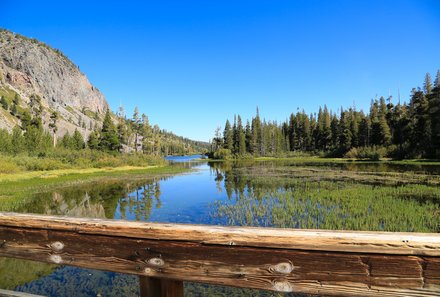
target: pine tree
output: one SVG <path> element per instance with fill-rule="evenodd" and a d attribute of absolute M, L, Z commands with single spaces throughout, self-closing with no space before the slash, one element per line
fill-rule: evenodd
<path fill-rule="evenodd" d="M 238 143 L 238 147 L 237 151 L 238 155 L 242 156 L 245 155 L 246 151 L 246 140 L 245 131 L 243 130 L 242 121 L 240 115 L 238 115 L 237 122 L 237 127 Z"/>
<path fill-rule="evenodd" d="M 215 152 L 219 149 L 223 147 L 223 139 L 221 136 L 221 127 L 217 127 L 215 131 L 215 135 L 212 141 L 211 146 L 211 152 Z"/>
<path fill-rule="evenodd" d="M 337 149 L 338 145 L 339 127 L 339 122 L 337 116 L 333 114 L 332 117 L 330 127 L 331 125 L 331 146 L 333 150 Z"/>
<path fill-rule="evenodd" d="M 431 149 L 431 124 L 429 114 L 429 104 L 423 91 L 415 91 L 412 95 L 411 102 L 413 109 L 413 122 L 414 128 L 412 136 L 411 144 L 413 145 L 413 151 L 418 155 L 426 156 Z"/>
<path fill-rule="evenodd" d="M 369 146 L 370 142 L 370 123 L 368 118 L 364 116 L 365 117 L 362 117 L 359 127 L 358 142 L 359 145 L 364 147 Z"/>
<path fill-rule="evenodd" d="M 73 144 L 73 148 L 76 150 L 80 150 L 85 148 L 85 144 L 84 139 L 81 133 L 80 133 L 76 128 L 72 137 Z"/>
<path fill-rule="evenodd" d="M 5 97 L 3 96 L 1 96 L 0 101 L 0 103 L 3 108 L 3 109 L 8 110 L 9 108 L 8 102 L 7 101 Z"/>
<path fill-rule="evenodd" d="M 252 134 L 251 127 L 248 119 L 247 121 L 245 131 L 246 149 L 246 151 L 251 154 L 252 154 Z"/>
<path fill-rule="evenodd" d="M 225 124 L 225 126 L 223 134 L 223 147 L 230 150 L 232 153 L 233 149 L 233 133 L 229 120 L 227 120 Z"/>
<path fill-rule="evenodd" d="M 162 143 L 162 138 L 161 136 L 159 127 L 156 125 L 154 125 L 153 130 L 153 152 L 155 155 L 159 155 L 161 153 Z"/>
<path fill-rule="evenodd" d="M 141 131 L 140 131 L 143 138 L 142 141 L 143 152 L 146 153 L 151 153 L 153 150 L 152 142 L 153 144 L 152 137 L 153 139 L 152 129 L 150 125 L 148 117 L 144 114 L 142 114 Z M 168 153 L 165 154 L 168 155 Z"/>
<path fill-rule="evenodd" d="M 73 137 L 68 133 L 70 132 L 66 132 L 61 139 L 60 145 L 64 148 L 72 150 L 75 150 L 75 143 Z"/>
<path fill-rule="evenodd" d="M 89 137 L 87 143 L 87 144 L 90 149 L 97 150 L 99 149 L 100 139 L 100 137 L 98 131 L 92 131 L 89 135 Z"/>
<path fill-rule="evenodd" d="M 58 130 L 57 122 L 58 120 L 58 116 L 59 116 L 57 111 L 53 111 L 50 116 L 49 129 L 52 131 L 53 135 L 54 142 L 53 143 L 54 148 L 56 146 L 57 136 L 56 138 L 56 133 Z"/>
<path fill-rule="evenodd" d="M 438 88 L 439 86 L 440 88 L 440 70 L 438 70 L 436 76 L 436 78 L 434 82 L 434 87 Z"/>
<path fill-rule="evenodd" d="M 433 87 L 430 73 L 426 73 L 424 83 L 424 90 L 425 94 L 430 94 L 432 90 Z"/>
<path fill-rule="evenodd" d="M 234 117 L 234 123 L 232 127 L 233 143 L 233 147 L 232 151 L 234 154 L 238 154 L 239 139 L 238 135 L 237 122 L 237 118 L 235 114 Z"/>
<path fill-rule="evenodd" d="M 132 130 L 134 131 L 135 135 L 134 143 L 135 151 L 138 152 L 140 144 L 139 143 L 139 137 L 141 125 L 141 120 L 140 120 L 138 107 L 136 106 L 133 113 L 132 122 Z"/>
<path fill-rule="evenodd" d="M 11 114 L 14 116 L 18 116 L 18 114 L 17 105 L 14 103 L 13 102 L 11 109 Z"/>
<path fill-rule="evenodd" d="M 386 119 L 387 112 L 387 106 L 383 97 L 380 97 L 380 105 L 376 99 L 371 107 L 370 112 L 371 128 L 371 132 L 370 143 L 373 145 L 385 146 L 390 144 L 391 138 L 391 132 Z"/>
<path fill-rule="evenodd" d="M 25 110 L 20 117 L 21 121 L 21 126 L 23 130 L 28 130 L 31 125 L 31 121 L 32 119 L 30 113 L 26 110 Z"/>
<path fill-rule="evenodd" d="M 252 126 L 251 126 L 253 142 L 252 147 L 253 154 L 257 156 L 262 154 L 263 150 L 262 130 L 262 126 L 258 107 L 257 108 L 256 116 L 252 119 Z"/>
<path fill-rule="evenodd" d="M 100 139 L 99 146 L 101 150 L 115 151 L 119 150 L 120 146 L 120 144 L 116 128 L 111 117 L 110 111 L 111 110 L 107 109 L 106 115 L 105 115 L 100 135 Z"/>
<path fill-rule="evenodd" d="M 123 107 L 121 106 L 120 106 L 118 111 L 118 115 L 117 130 L 119 142 L 121 143 L 121 148 L 123 143 L 124 144 L 127 145 L 129 137 L 128 136 L 128 129 L 125 117 L 125 112 Z"/>
<path fill-rule="evenodd" d="M 290 151 L 294 151 L 297 147 L 297 137 L 296 139 L 297 128 L 295 115 L 292 112 L 289 118 L 289 122 L 288 127 L 289 127 L 288 132 L 288 137 L 289 141 Z"/>
<path fill-rule="evenodd" d="M 324 131 L 324 121 L 322 109 L 323 108 L 319 107 L 318 115 L 317 118 L 316 129 L 312 129 L 314 130 L 313 132 L 314 146 L 317 150 L 323 150 L 324 142 L 323 129 Z"/>
<path fill-rule="evenodd" d="M 13 104 L 16 104 L 14 105 L 19 106 L 20 104 L 21 99 L 19 95 L 19 94 L 16 93 L 13 100 Z"/>
<path fill-rule="evenodd" d="M 43 126 L 42 120 L 43 108 L 41 101 L 41 97 L 35 94 L 34 94 L 30 96 L 30 104 L 29 102 L 31 117 L 30 125 L 40 130 Z"/>
<path fill-rule="evenodd" d="M 431 127 L 431 137 L 432 145 L 431 150 L 429 153 L 430 156 L 436 158 L 440 158 L 440 87 L 437 82 L 435 87 L 431 93 L 427 95 L 428 105 L 428 111 Z M 438 75 L 439 77 L 439 72 Z"/>
<path fill-rule="evenodd" d="M 12 148 L 11 148 L 14 155 L 24 151 L 24 138 L 23 133 L 21 128 L 17 125 L 12 130 L 11 142 Z"/>
<path fill-rule="evenodd" d="M 330 114 L 326 105 L 324 106 L 323 117 L 323 123 L 321 138 L 321 148 L 325 151 L 326 151 L 330 148 L 331 144 L 332 136 L 331 123 L 331 119 Z"/>
<path fill-rule="evenodd" d="M 45 152 L 47 148 L 46 142 L 47 138 L 45 135 L 44 131 L 41 127 L 29 126 L 25 132 L 24 135 L 24 142 L 26 151 L 30 154 L 35 154 L 41 152 Z M 52 147 L 53 140 L 50 137 L 50 142 L 49 146 Z"/>
<path fill-rule="evenodd" d="M 339 147 L 342 152 L 346 152 L 347 151 L 351 148 L 352 138 L 352 134 L 350 128 L 350 120 L 348 112 L 346 112 L 341 109 L 340 123 L 339 140 Z"/>
<path fill-rule="evenodd" d="M 410 130 L 410 126 L 409 128 L 410 121 L 408 117 L 407 107 L 398 103 L 394 108 L 393 113 L 392 120 L 394 127 L 393 139 L 393 143 L 398 146 L 398 155 L 394 157 L 404 158 L 407 153 L 404 148 L 404 145 L 409 142 L 410 138 L 408 137 L 411 135 Z"/>

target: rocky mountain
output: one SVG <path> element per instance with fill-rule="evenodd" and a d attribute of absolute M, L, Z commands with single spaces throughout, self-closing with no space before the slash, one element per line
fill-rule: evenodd
<path fill-rule="evenodd" d="M 101 92 L 89 82 L 87 78 L 72 61 L 67 58 L 62 52 L 47 45 L 35 39 L 31 39 L 4 29 L 0 29 L 0 129 L 12 130 L 14 126 L 19 125 L 27 118 L 36 116 L 41 117 L 44 129 L 49 130 L 52 112 L 58 112 L 57 129 L 57 138 L 61 137 L 68 133 L 73 134 L 76 128 L 86 140 L 92 131 L 99 130 L 102 126 L 104 117 L 109 105 Z M 168 154 L 181 154 L 204 151 L 210 147 L 208 143 L 193 141 L 162 130 L 156 124 L 149 138 L 142 142 L 142 138 L 132 131 L 137 124 L 130 120 L 124 119 L 126 130 L 125 141 L 122 145 L 122 151 L 126 152 L 137 151 L 143 151 L 142 145 L 155 146 L 155 153 Z M 112 114 L 115 124 L 120 123 L 122 118 Z"/>
<path fill-rule="evenodd" d="M 58 111 L 59 115 L 58 130 L 57 134 L 61 136 L 68 132 L 72 133 L 75 129 L 79 129 L 81 133 L 85 136 L 100 123 L 108 107 L 108 103 L 101 92 L 90 83 L 85 75 L 61 52 L 35 39 L 30 39 L 6 30 L 0 30 L 0 95 L 6 98 L 7 105 L 10 109 L 16 96 L 20 97 L 18 109 L 25 110 L 30 107 L 32 97 L 41 99 L 43 124 L 48 127 L 50 114 L 54 111 Z M 10 129 L 20 122 L 19 116 L 15 116 L 3 108 L 0 108 L 0 128 Z"/>

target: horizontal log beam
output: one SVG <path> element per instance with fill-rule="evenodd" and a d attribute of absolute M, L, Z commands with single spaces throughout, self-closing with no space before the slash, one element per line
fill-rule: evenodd
<path fill-rule="evenodd" d="M 229 227 L 206 225 L 194 225 L 172 224 L 96 219 L 50 216 L 10 213 L 0 213 L 0 226 L 6 226 L 26 228 L 33 228 L 74 232 L 84 234 L 115 236 L 144 239 L 179 241 L 202 243 L 206 245 L 228 245 L 287 249 L 324 251 L 373 253 L 398 255 L 440 256 L 440 235 L 435 233 L 368 232 L 350 231 L 314 230 L 271 228 L 239 227 Z"/>
<path fill-rule="evenodd" d="M 163 279 L 191 281 L 285 292 L 346 296 L 440 296 L 440 259 L 439 254 L 440 234 L 388 233 L 380 232 L 374 239 L 374 232 L 346 232 L 251 228 L 238 228 L 144 223 L 104 220 L 95 220 L 11 214 L 0 214 L 0 256 L 11 257 L 118 272 Z M 390 237 L 390 243 L 385 242 L 387 233 Z M 398 238 L 408 241 L 398 243 Z"/>

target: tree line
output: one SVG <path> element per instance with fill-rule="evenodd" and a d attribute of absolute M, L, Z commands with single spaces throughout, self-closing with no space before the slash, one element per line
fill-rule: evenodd
<path fill-rule="evenodd" d="M 433 83 L 429 72 L 425 77 L 423 89 L 413 88 L 411 92 L 411 97 L 408 103 L 392 103 L 392 97 L 375 99 L 371 101 L 369 113 L 358 111 L 353 106 L 347 109 L 341 108 L 338 113 L 328 110 L 327 106 L 321 107 L 317 113 L 307 114 L 303 111 L 292 113 L 288 119 L 281 123 L 261 119 L 258 108 L 256 116 L 244 123 L 240 115 L 235 116 L 232 124 L 228 119 L 222 132 L 219 126 L 211 143 L 211 157 L 223 159 L 234 157 L 259 156 L 278 156 L 296 152 L 322 153 L 326 156 L 378 159 L 385 156 L 398 159 L 411 158 L 440 158 L 440 69 Z"/>
<path fill-rule="evenodd" d="M 38 95 L 30 95 L 28 108 L 22 107 L 20 95 L 16 94 L 11 103 L 4 96 L 0 96 L 0 107 L 6 110 L 20 120 L 20 124 L 15 126 L 10 134 L 6 129 L 0 129 L 0 152 L 13 154 L 26 153 L 33 155 L 42 155 L 55 148 L 62 148 L 70 150 L 76 150 L 89 149 L 112 153 L 128 153 L 132 152 L 158 156 L 167 155 L 200 153 L 208 149 L 208 144 L 177 136 L 170 132 L 160 129 L 157 125 L 151 126 L 145 114 L 139 115 L 139 109 L 135 108 L 132 118 L 127 118 L 121 106 L 116 116 L 108 109 L 101 123 L 86 136 L 77 129 L 71 134 L 67 132 L 61 137 L 57 136 L 60 116 L 57 111 L 51 111 L 46 129 L 43 120 L 44 108 Z"/>

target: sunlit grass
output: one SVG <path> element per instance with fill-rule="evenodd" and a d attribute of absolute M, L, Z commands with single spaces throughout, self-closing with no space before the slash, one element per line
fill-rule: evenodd
<path fill-rule="evenodd" d="M 61 170 L 30 172 L 22 172 L 14 174 L 8 174 L 0 175 L 0 210 L 5 211 L 13 211 L 20 208 L 28 203 L 32 196 L 37 193 L 46 192 L 56 188 L 73 186 L 93 182 L 98 182 L 110 179 L 120 180 L 121 179 L 130 179 L 134 180 L 138 179 L 176 174 L 188 171 L 188 169 L 181 167 L 166 165 L 168 166 L 157 166 L 139 167 L 129 166 L 110 168 L 65 169 Z"/>
<path fill-rule="evenodd" d="M 226 202 L 217 202 L 213 204 L 212 217 L 220 223 L 229 225 L 284 227 L 293 228 L 359 230 L 385 231 L 440 232 L 440 176 L 436 174 L 429 174 L 422 171 L 374 171 L 374 168 L 355 167 L 309 166 L 294 166 L 267 164 L 261 165 L 257 163 L 250 166 L 243 166 L 235 169 L 225 168 L 224 184 L 230 200 Z"/>

